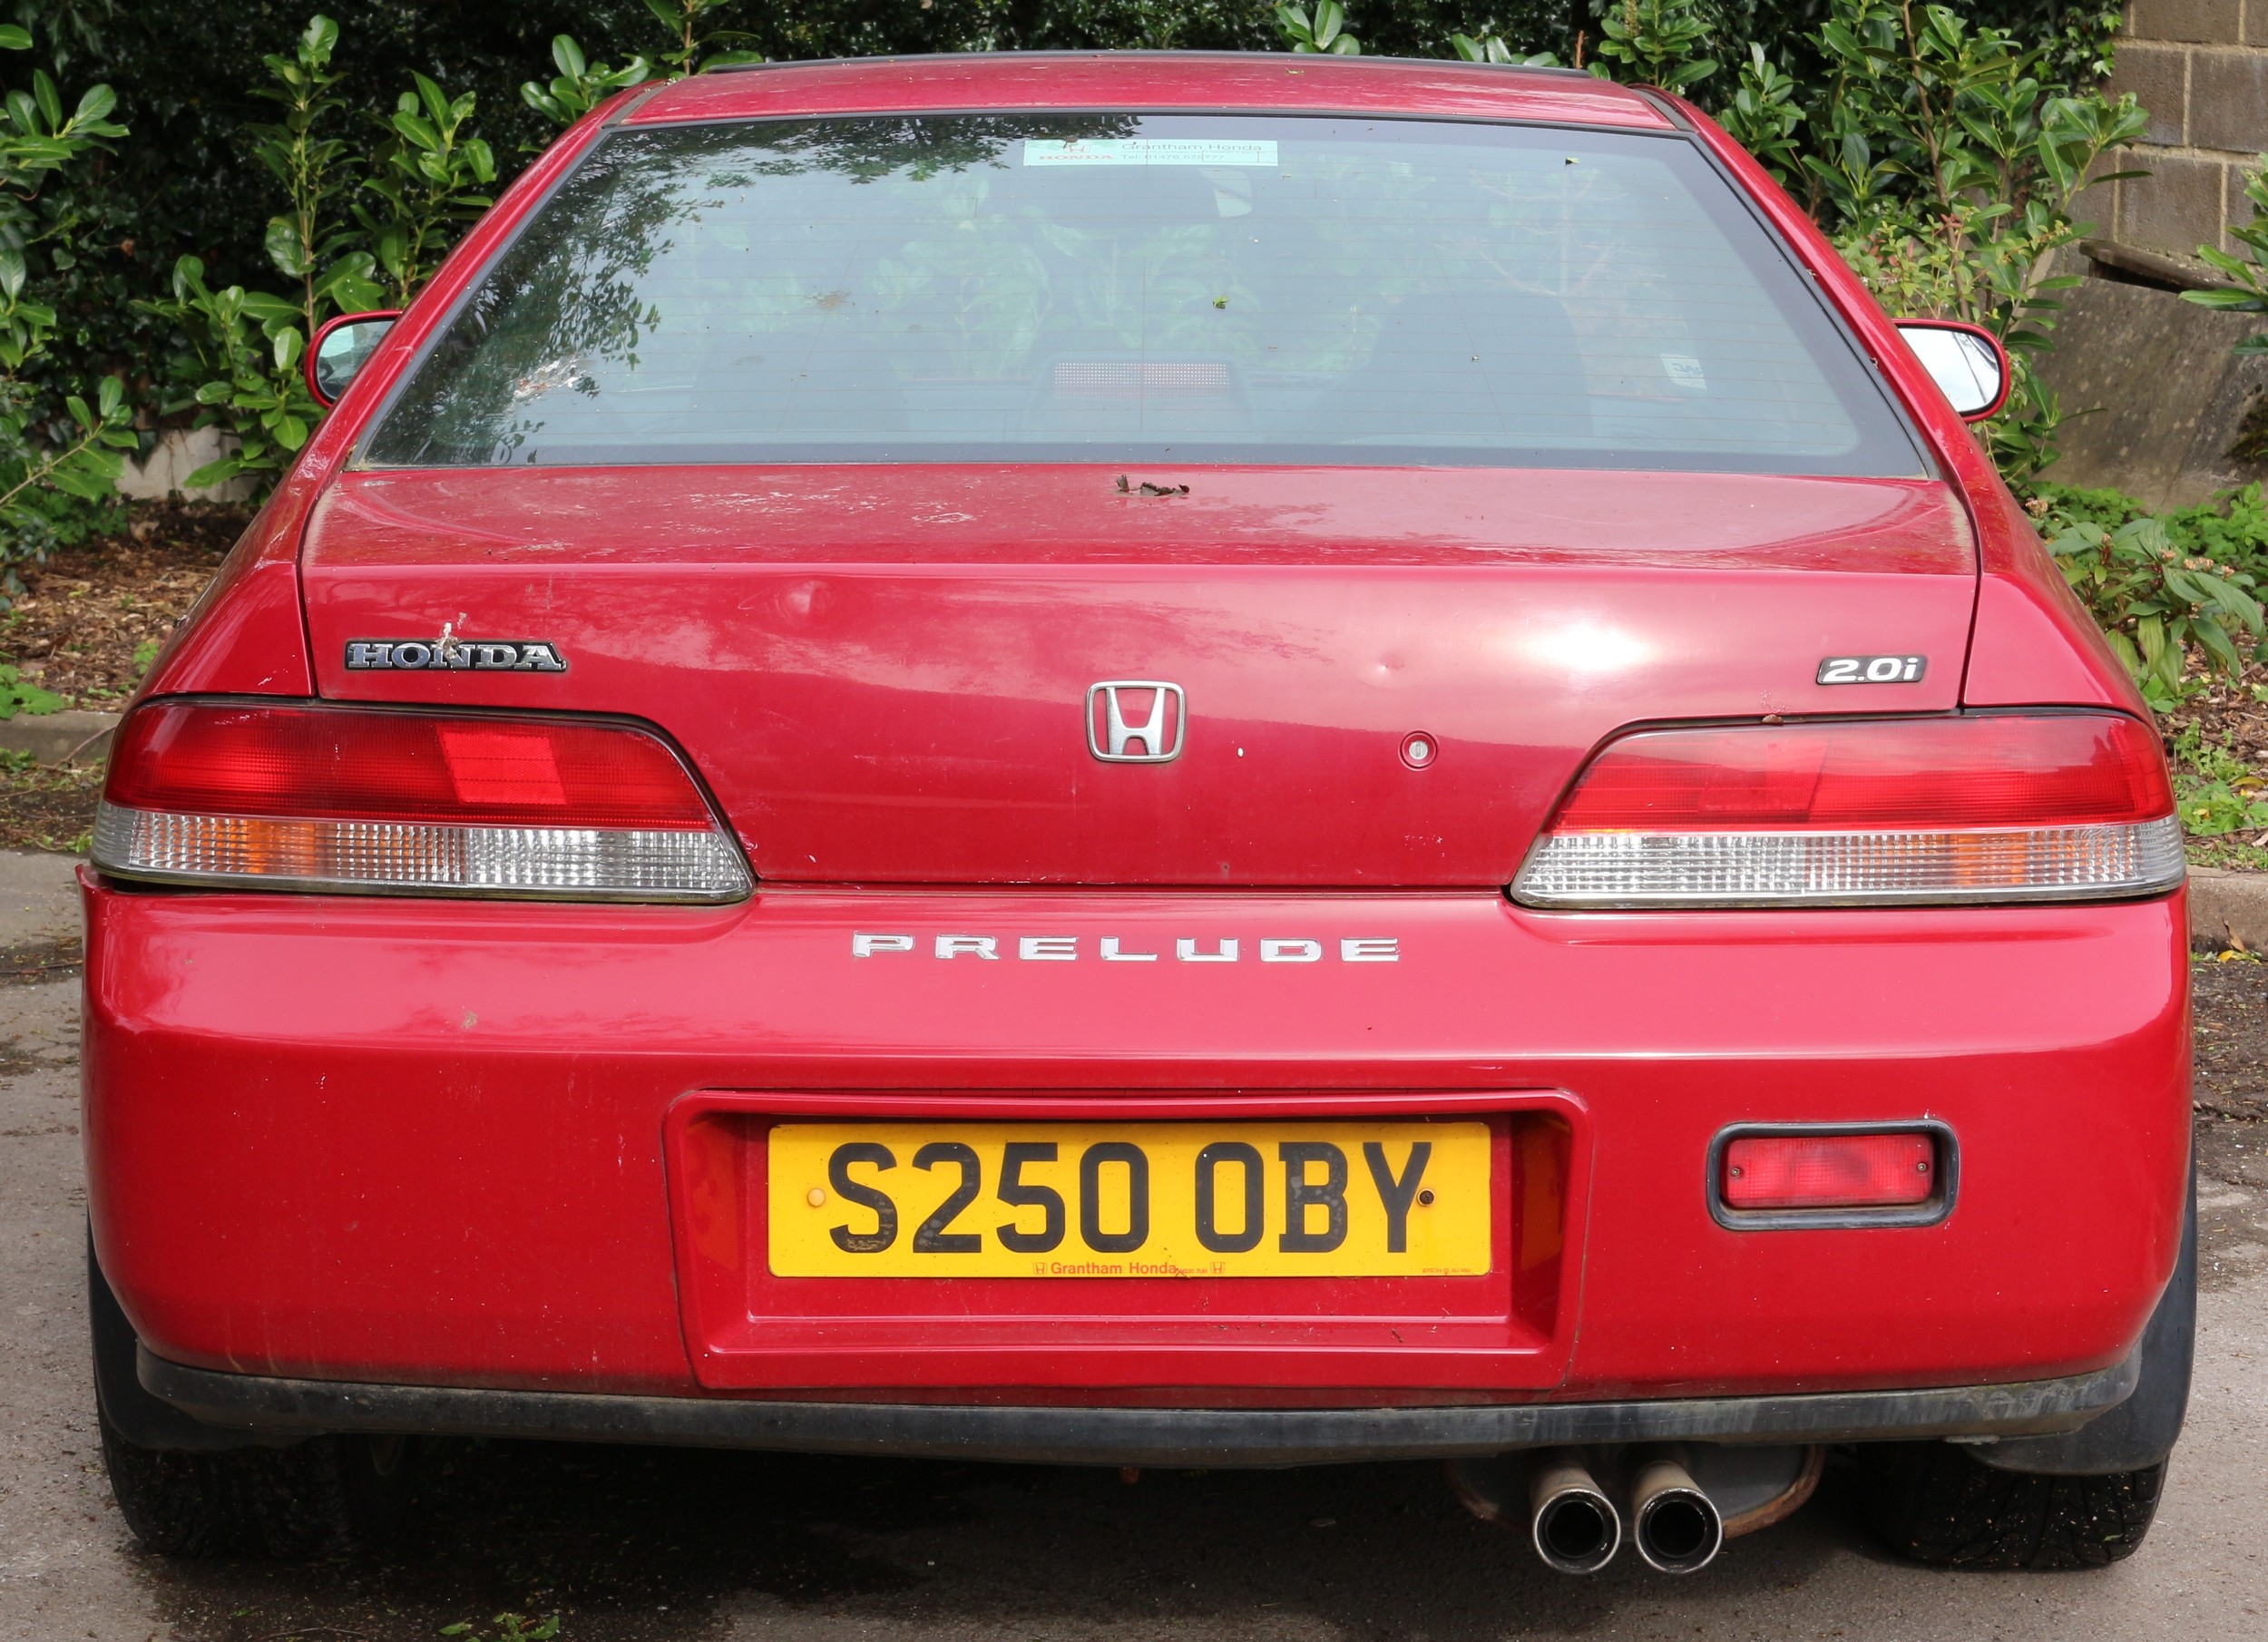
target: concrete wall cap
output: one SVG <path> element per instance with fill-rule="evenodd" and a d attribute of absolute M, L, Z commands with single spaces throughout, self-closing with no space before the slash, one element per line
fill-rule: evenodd
<path fill-rule="evenodd" d="M 31 753 L 40 764 L 52 766 L 100 764 L 107 756 L 110 738 L 121 718 L 117 713 L 73 709 L 44 715 L 18 714 L 14 718 L 0 722 L 0 749 Z"/>

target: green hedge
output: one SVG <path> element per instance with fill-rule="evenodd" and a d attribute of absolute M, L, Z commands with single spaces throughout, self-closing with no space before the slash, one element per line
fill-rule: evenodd
<path fill-rule="evenodd" d="M 416 70 L 479 98 L 479 125 L 508 172 L 552 133 L 517 94 L 523 80 L 550 76 L 549 40 L 570 33 L 595 61 L 657 51 L 664 37 L 641 0 L 32 0 L 17 8 L 40 43 L 36 53 L 68 91 L 107 80 L 131 134 L 71 199 L 75 226 L 54 245 L 33 248 L 33 274 L 63 315 L 63 328 L 39 375 L 57 386 L 121 371 L 139 398 L 163 327 L 132 304 L 161 293 L 178 256 L 201 257 L 215 285 L 272 286 L 276 278 L 260 252 L 263 226 L 280 203 L 275 181 L 248 154 L 243 127 L 276 112 L 254 96 L 268 53 L 284 53 L 315 10 L 336 18 L 352 118 L 375 130 Z M 769 57 L 803 58 L 905 52 L 1095 47 L 1281 48 L 1268 0 L 797 0 L 781 6 L 744 0 L 716 21 L 748 30 Z M 1350 0 L 1347 27 L 1371 54 L 1446 56 L 1452 33 L 1497 34 L 1519 47 L 1575 56 L 1578 34 L 1596 38 L 1595 0 Z M 1755 39 L 1798 73 L 1825 0 L 1721 0 L 1715 9 L 1722 85 Z M 2063 32 L 2077 59 L 2098 50 L 2113 12 L 2052 0 L 1975 0 L 1952 8 L 2035 38 Z M 22 54 L 2 64 L 11 90 L 28 80 L 33 63 Z"/>

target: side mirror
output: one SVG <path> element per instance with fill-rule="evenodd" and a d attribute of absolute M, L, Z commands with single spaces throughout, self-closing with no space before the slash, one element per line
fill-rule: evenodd
<path fill-rule="evenodd" d="M 1928 320 L 1898 320 L 1897 327 L 1915 356 L 1957 412 L 1966 422 L 1986 421 L 2001 409 L 2011 386 L 2012 369 L 2000 340 L 1981 327 L 1955 321 Z"/>
<path fill-rule="evenodd" d="M 303 357 L 306 384 L 318 401 L 326 407 L 334 406 L 400 316 L 397 310 L 337 316 L 318 328 Z"/>

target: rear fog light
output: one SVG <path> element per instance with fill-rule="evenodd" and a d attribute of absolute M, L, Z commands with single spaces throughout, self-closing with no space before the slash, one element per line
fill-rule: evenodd
<path fill-rule="evenodd" d="M 1719 1187 L 1724 1205 L 1734 1211 L 1862 1209 L 1903 1207 L 1929 1203 L 1941 1189 L 1937 1137 L 1931 1132 L 1902 1132 L 1749 1136 L 1730 1140 L 1723 1149 Z"/>

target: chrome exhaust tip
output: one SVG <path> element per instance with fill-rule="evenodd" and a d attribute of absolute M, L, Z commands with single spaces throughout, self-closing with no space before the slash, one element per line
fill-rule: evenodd
<path fill-rule="evenodd" d="M 1611 1500 L 1574 1451 L 1555 1451 L 1537 1457 L 1530 1476 L 1531 1540 L 1541 1561 L 1557 1571 L 1571 1575 L 1593 1574 L 1606 1567 L 1619 1549 L 1623 1536 L 1622 1520 Z"/>
<path fill-rule="evenodd" d="M 1725 1542 L 1724 1523 L 1718 1508 L 1695 1481 L 1677 1451 L 1657 1451 L 1637 1457 L 1631 1471 L 1630 1502 L 1634 1543 L 1647 1565 L 1667 1575 L 1696 1572 L 1715 1559 Z"/>

